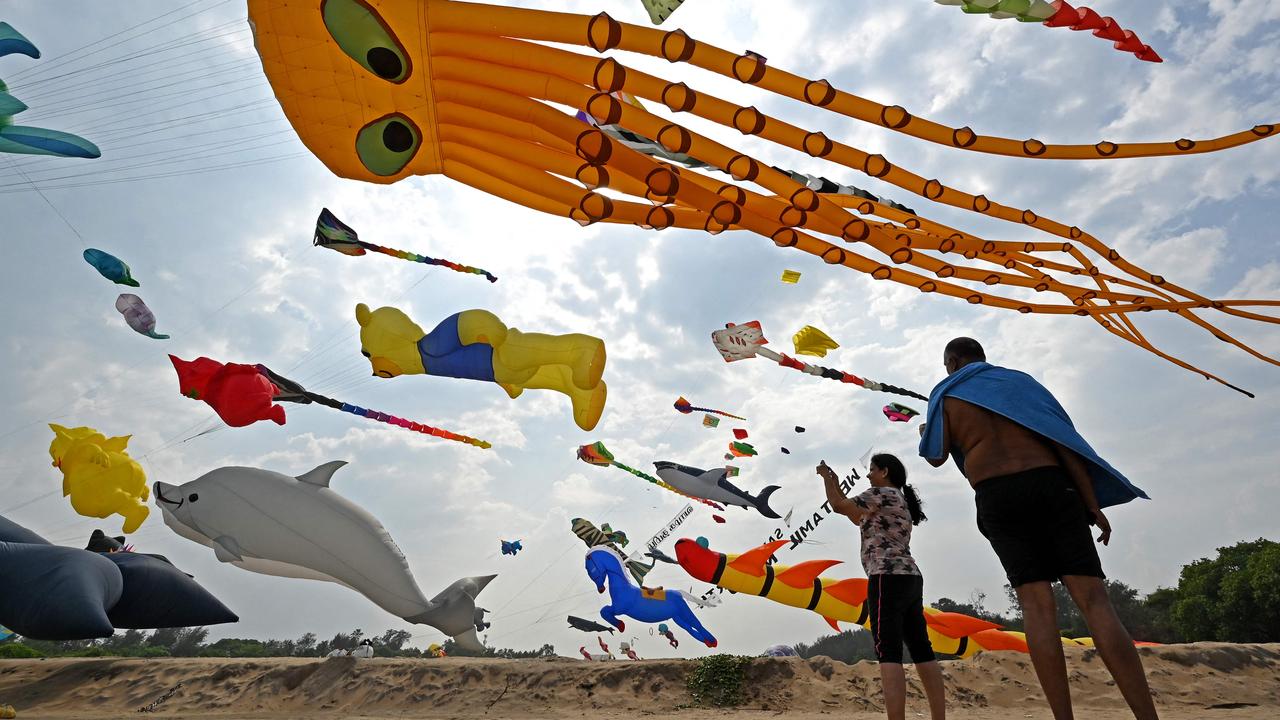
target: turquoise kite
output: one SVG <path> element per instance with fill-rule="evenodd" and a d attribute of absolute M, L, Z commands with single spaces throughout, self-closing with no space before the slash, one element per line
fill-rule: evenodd
<path fill-rule="evenodd" d="M 133 287 L 139 287 L 140 283 L 131 276 L 131 269 L 126 263 L 113 255 L 99 249 L 89 248 L 83 252 L 84 259 L 98 271 L 105 278 L 117 284 Z"/>
<path fill-rule="evenodd" d="M 28 106 L 8 93 L 8 87 L 0 79 L 0 153 L 47 155 L 63 157 L 96 158 L 102 155 L 97 146 L 81 137 L 63 132 L 41 128 L 12 125 L 12 116 L 25 111 Z M 35 45 L 8 24 L 0 21 L 0 57 L 12 54 L 21 54 L 38 59 L 41 55 Z"/>

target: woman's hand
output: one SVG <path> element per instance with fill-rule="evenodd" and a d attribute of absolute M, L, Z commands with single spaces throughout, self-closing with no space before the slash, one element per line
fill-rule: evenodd
<path fill-rule="evenodd" d="M 834 470 L 833 470 L 823 461 L 820 462 L 816 469 L 818 475 L 825 480 L 838 481 L 838 477 Z"/>

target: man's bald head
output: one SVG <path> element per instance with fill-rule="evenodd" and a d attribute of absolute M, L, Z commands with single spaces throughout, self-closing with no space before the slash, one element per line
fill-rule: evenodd
<path fill-rule="evenodd" d="M 979 342 L 969 337 L 958 337 L 949 342 L 944 351 L 944 365 L 949 375 L 963 367 L 974 362 L 986 362 L 985 352 Z"/>

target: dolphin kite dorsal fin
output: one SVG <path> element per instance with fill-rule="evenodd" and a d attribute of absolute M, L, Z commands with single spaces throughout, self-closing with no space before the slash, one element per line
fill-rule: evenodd
<path fill-rule="evenodd" d="M 336 471 L 347 464 L 347 461 L 338 460 L 325 463 L 302 475 L 296 478 L 299 482 L 311 484 L 320 487 L 328 488 L 331 478 Z"/>

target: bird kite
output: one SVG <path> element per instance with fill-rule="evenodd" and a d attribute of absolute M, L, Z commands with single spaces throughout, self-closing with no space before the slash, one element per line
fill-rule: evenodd
<path fill-rule="evenodd" d="M 328 248 L 349 256 L 363 256 L 367 251 L 379 253 L 404 260 L 445 267 L 456 272 L 483 275 L 492 283 L 497 281 L 497 277 L 482 269 L 470 266 L 463 265 L 447 260 L 428 257 L 407 251 L 384 247 L 360 240 L 356 231 L 341 221 L 327 208 L 323 208 L 317 221 L 313 244 L 320 247 Z"/>
<path fill-rule="evenodd" d="M 807 374 L 827 378 L 873 390 L 907 396 L 927 401 L 927 397 L 906 389 L 860 377 L 846 372 L 809 364 L 783 354 L 777 353 L 764 346 L 768 341 L 764 337 L 759 320 L 741 324 L 727 323 L 726 329 L 713 331 L 712 342 L 727 363 L 759 356 L 773 361 L 782 366 L 798 370 Z"/>
<path fill-rule="evenodd" d="M 1034 137 L 1018 139 L 983 136 L 968 127 L 950 127 L 912 114 L 906 107 L 874 103 L 824 81 L 773 69 L 758 53 L 730 53 L 686 34 L 619 22 L 605 13 L 587 15 L 447 0 L 331 0 L 283 5 L 275 0 L 248 0 L 248 16 L 262 68 L 286 117 L 310 151 L 338 176 L 387 185 L 415 175 L 441 174 L 491 195 L 585 225 L 606 221 L 656 230 L 676 227 L 716 233 L 739 229 L 850 270 L 971 304 L 1013 312 L 1081 316 L 1120 338 L 1182 367 L 1221 380 L 1155 347 L 1136 326 L 1137 314 L 1162 309 L 1259 358 L 1266 357 L 1209 322 L 1209 314 L 1280 324 L 1259 308 L 1276 308 L 1280 301 L 1223 299 L 1202 295 L 1133 262 L 1086 231 L 1040 213 L 956 188 L 844 141 L 784 120 L 804 112 L 857 121 L 952 149 L 1040 161 L 1095 161 L 1219 152 L 1280 135 L 1280 125 L 1262 124 L 1218 138 L 1155 142 L 1052 145 Z M 953 208 L 998 220 L 1030 237 L 993 241 L 863 197 L 821 193 L 739 149 L 697 132 L 700 121 L 731 129 L 774 154 L 820 158 Z M 580 110 L 601 125 L 616 125 L 728 174 L 727 178 L 644 154 L 573 117 Z M 693 66 L 750 87 L 725 86 L 726 99 L 694 86 Z M 665 59 L 658 76 L 621 64 L 628 52 Z M 520 234 L 522 226 L 500 226 L 495 212 L 495 234 Z M 621 92 L 655 104 L 647 109 L 617 97 Z"/>
<path fill-rule="evenodd" d="M 285 425 L 285 409 L 275 402 L 313 403 L 412 431 L 485 449 L 492 447 L 489 442 L 339 401 L 308 391 L 298 383 L 275 373 L 261 364 L 253 365 L 220 362 L 204 357 L 189 362 L 169 354 L 178 375 L 181 393 L 190 398 L 203 401 L 211 407 L 228 426 L 243 427 L 262 420 L 270 420 L 279 425 Z"/>
<path fill-rule="evenodd" d="M 679 412 L 683 414 L 690 414 L 694 412 L 701 412 L 745 421 L 745 418 L 722 411 L 703 407 L 692 406 L 688 400 L 680 396 L 674 404 L 674 408 Z M 711 428 L 716 425 L 710 425 Z"/>
<path fill-rule="evenodd" d="M 1049 2 L 1045 0 L 934 0 L 939 5 L 960 6 L 966 14 L 985 14 L 994 19 L 1014 19 L 1026 23 L 1040 23 L 1049 28 L 1066 27 L 1074 31 L 1092 31 L 1094 36 L 1112 42 L 1115 50 L 1131 53 L 1139 60 L 1161 64 L 1164 60 L 1148 45 L 1142 42 L 1133 31 L 1124 29 L 1112 17 L 1102 17 L 1095 11 L 1086 7 L 1075 8 L 1064 0 Z"/>

